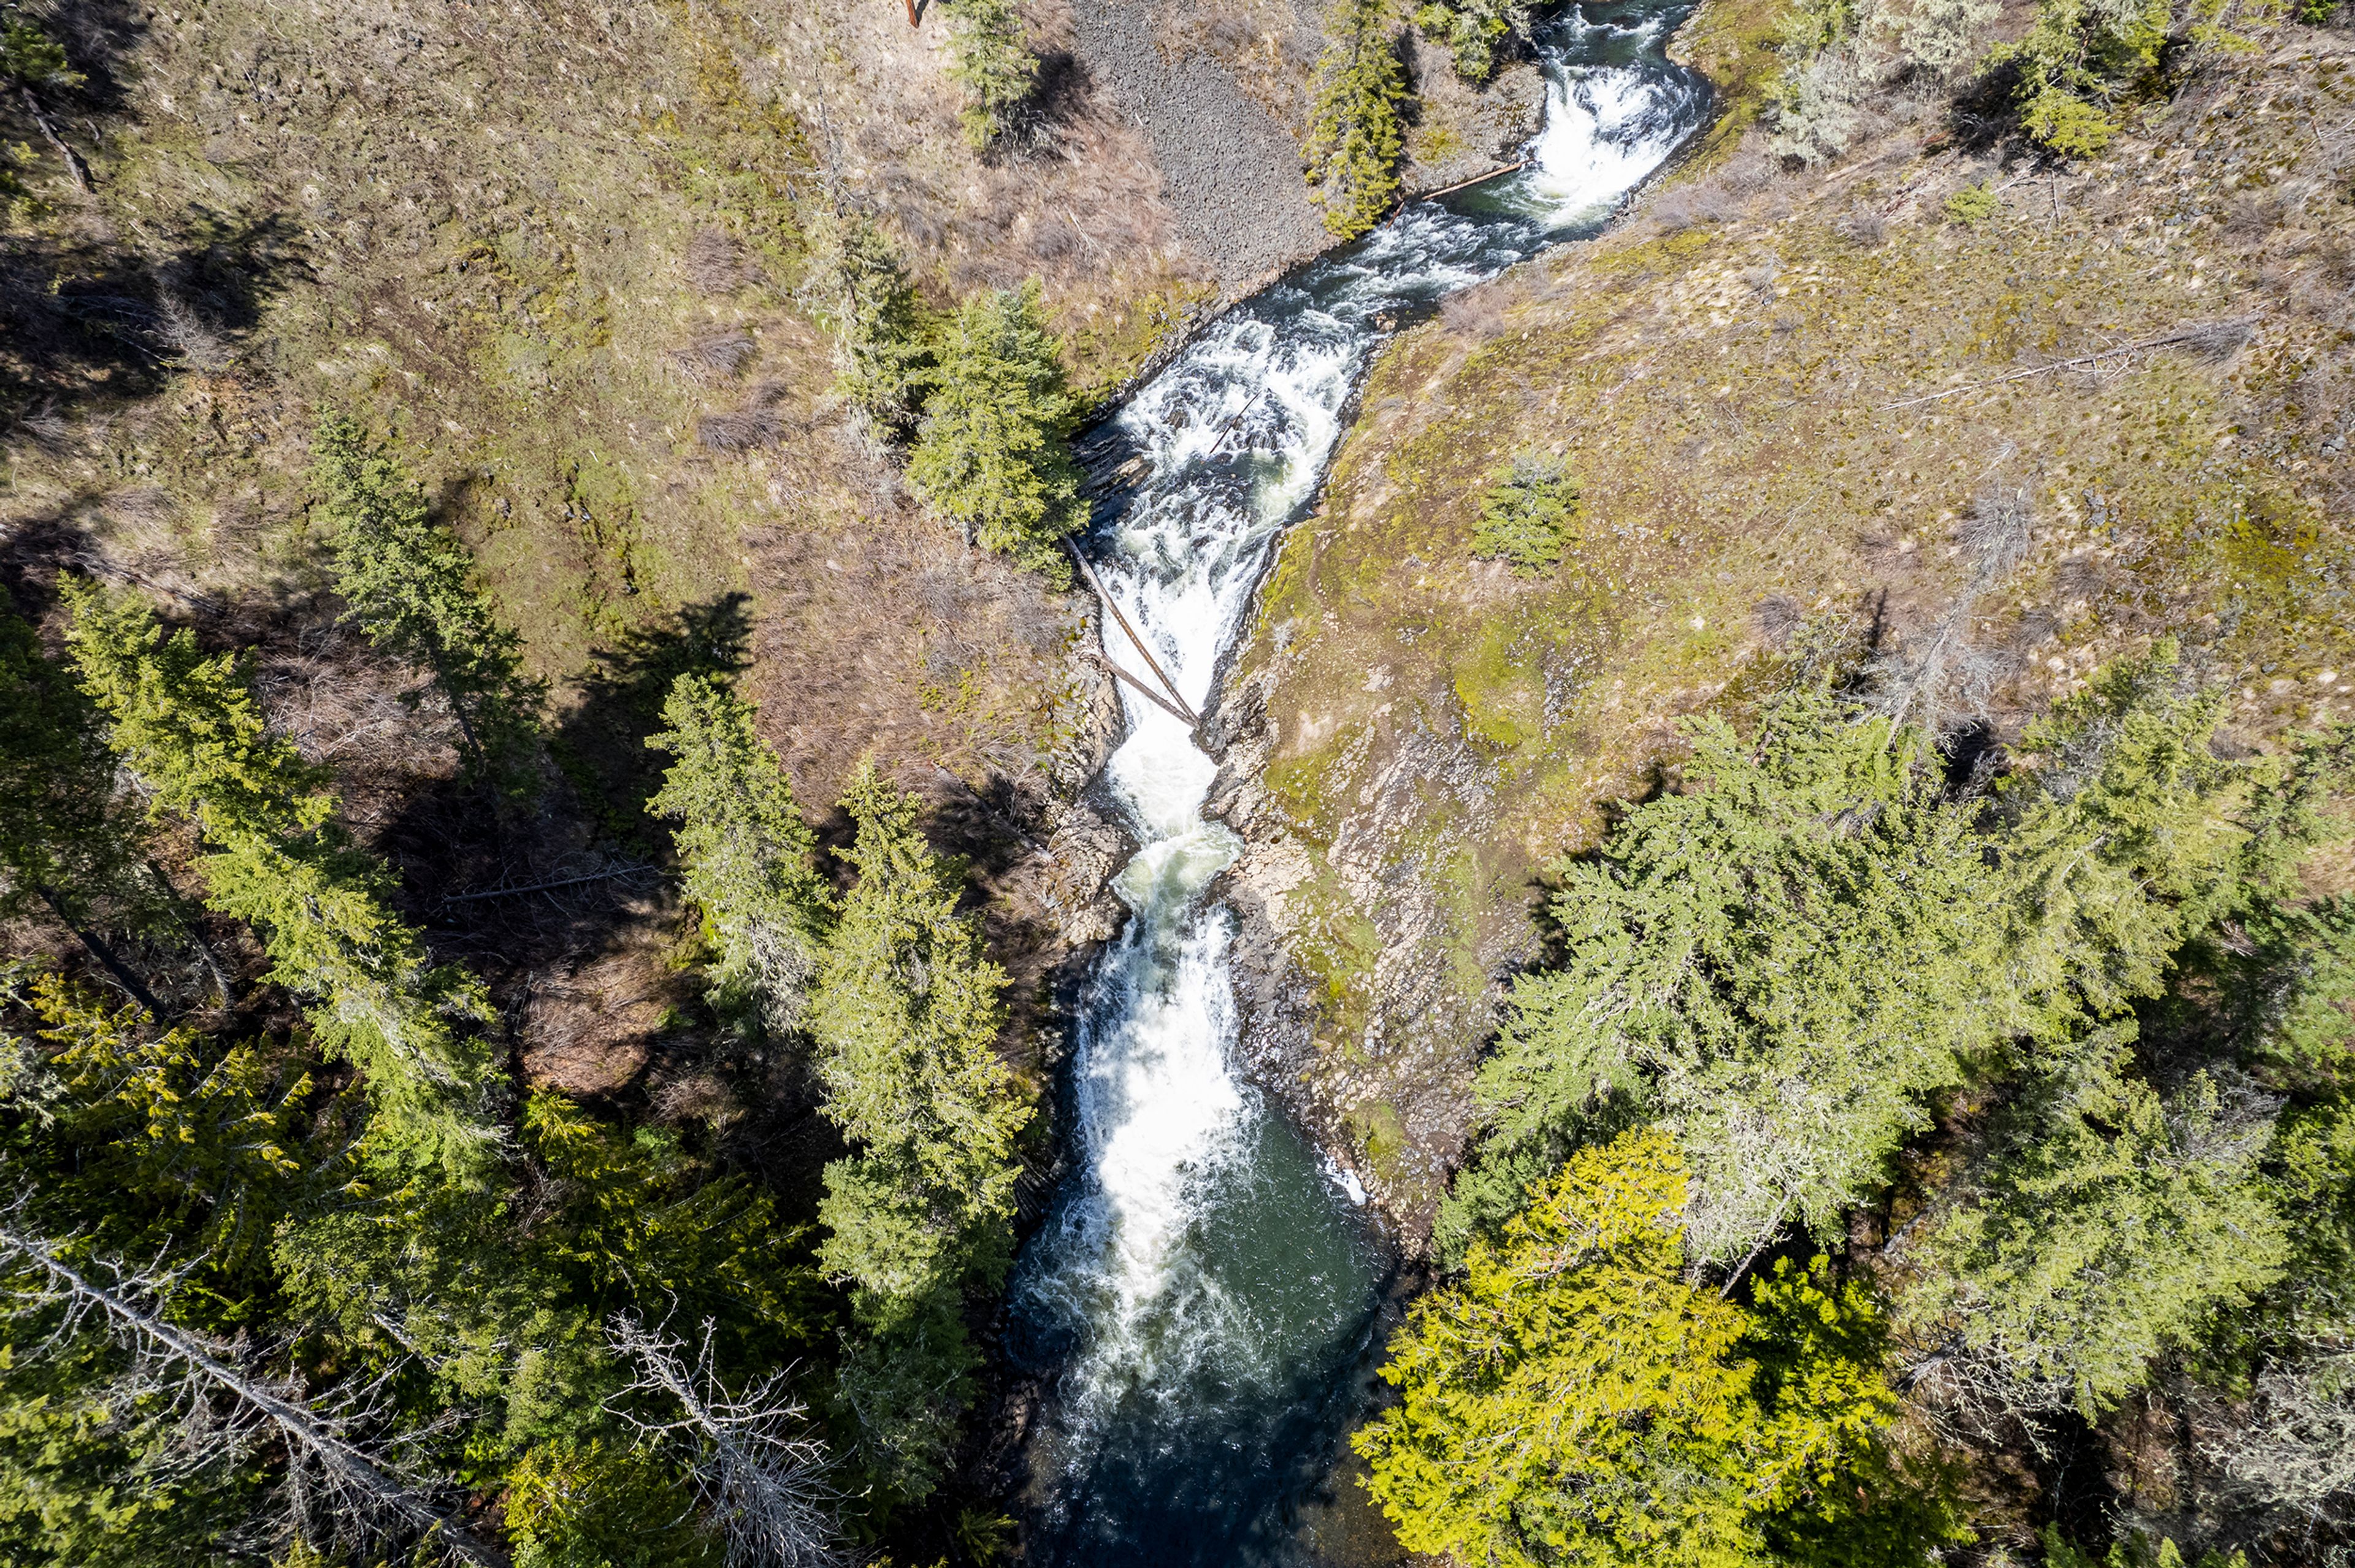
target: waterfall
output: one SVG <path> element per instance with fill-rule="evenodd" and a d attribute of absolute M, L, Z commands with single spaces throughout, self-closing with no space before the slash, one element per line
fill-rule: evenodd
<path fill-rule="evenodd" d="M 1068 1091 L 1079 1165 L 1018 1263 L 1010 1295 L 1016 1361 L 1055 1376 L 1030 1455 L 1039 1484 L 1030 1556 L 1038 1563 L 1232 1564 L 1314 1561 L 1295 1525 L 1298 1500 L 1329 1465 L 1338 1434 L 1359 1413 L 1383 1256 L 1356 1213 L 1356 1185 L 1330 1170 L 1235 1070 L 1231 912 L 1205 894 L 1241 846 L 1201 812 L 1216 767 L 1177 719 L 1124 691 L 1128 733 L 1105 769 L 1104 786 L 1141 844 L 1114 885 L 1134 915 L 1083 988 Z M 1528 171 L 1402 215 L 1236 306 L 1133 396 L 1106 435 L 1145 465 L 1088 541 L 1101 580 L 1191 707 L 1205 707 L 1220 656 L 1238 634 L 1273 544 L 1312 502 L 1371 353 L 1396 324 L 1561 240 L 1592 232 L 1702 117 L 1708 89 L 1659 53 L 1686 5 L 1573 6 L 1540 32 L 1549 105 Z M 1148 683 L 1153 676 L 1107 616 L 1106 655 Z"/>

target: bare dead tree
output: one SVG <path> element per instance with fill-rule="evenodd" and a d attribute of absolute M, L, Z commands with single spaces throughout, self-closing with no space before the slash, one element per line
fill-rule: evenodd
<path fill-rule="evenodd" d="M 2069 1391 L 2024 1376 L 1999 1355 L 1968 1344 L 1960 1331 L 1950 1328 L 1928 1343 L 1908 1343 L 1909 1337 L 1901 1333 L 1897 1349 L 1901 1388 L 1945 1443 L 1998 1446 L 2021 1442 L 2041 1456 L 2051 1451 L 2043 1419 L 2072 1408 Z"/>
<path fill-rule="evenodd" d="M 15 1291 L 18 1312 L 53 1307 L 62 1310 L 51 1342 L 69 1338 L 92 1318 L 133 1357 L 135 1375 L 188 1403 L 214 1445 L 265 1430 L 283 1443 L 289 1458 L 289 1486 L 304 1511 L 311 1498 L 365 1537 L 392 1533 L 421 1536 L 459 1561 L 487 1568 L 503 1568 L 505 1556 L 432 1500 L 429 1488 L 366 1449 L 353 1435 L 353 1407 L 323 1410 L 305 1398 L 297 1385 L 247 1368 L 234 1351 L 167 1319 L 164 1308 L 177 1277 L 101 1259 L 85 1265 L 69 1261 L 67 1247 L 27 1225 L 20 1206 L 0 1216 L 0 1263 L 13 1263 L 25 1272 L 27 1284 Z M 229 1411 L 221 1416 L 204 1392 L 228 1396 Z"/>
<path fill-rule="evenodd" d="M 2299 1360 L 2275 1360 L 2255 1381 L 2255 1397 L 2247 1418 L 2222 1438 L 2203 1446 L 2205 1454 L 2264 1501 L 2322 1519 L 2355 1507 L 2355 1349 L 2338 1348 Z"/>
<path fill-rule="evenodd" d="M 1911 714 L 1932 731 L 1943 731 L 1961 717 L 1981 715 L 2005 667 L 1998 655 L 1973 643 L 1971 621 L 1979 602 L 2025 561 L 2033 539 L 2033 508 L 2026 490 L 1998 485 L 1981 493 L 1955 536 L 1972 566 L 1970 574 L 1946 612 L 1922 639 L 1873 661 L 1870 672 L 1881 687 L 1892 736 Z"/>
<path fill-rule="evenodd" d="M 713 1366 L 714 1325 L 707 1319 L 691 1364 L 686 1343 L 624 1313 L 608 1328 L 609 1342 L 637 1376 L 607 1407 L 647 1437 L 689 1450 L 688 1466 L 708 1518 L 725 1541 L 729 1568 L 824 1568 L 843 1562 L 836 1493 L 827 1480 L 833 1460 L 806 1421 L 805 1407 L 788 1392 L 789 1368 L 757 1379 L 738 1394 L 730 1393 Z M 643 1413 L 647 1403 L 680 1413 L 664 1420 Z"/>

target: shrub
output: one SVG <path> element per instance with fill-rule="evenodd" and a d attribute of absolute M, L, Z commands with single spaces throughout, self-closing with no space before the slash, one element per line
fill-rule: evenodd
<path fill-rule="evenodd" d="M 1948 217 L 1955 222 L 1973 225 L 1985 221 L 1997 211 L 1999 203 L 1991 181 L 1964 187 L 1948 196 L 1944 205 Z"/>
<path fill-rule="evenodd" d="M 974 539 L 1068 587 L 1071 571 L 1057 544 L 1086 524 L 1088 512 L 1066 436 L 1076 411 L 1034 280 L 1021 290 L 984 292 L 965 301 L 939 340 L 934 388 L 908 468 L 909 480 L 921 495 Z"/>
<path fill-rule="evenodd" d="M 947 74 L 964 89 L 967 101 L 960 117 L 969 142 L 977 148 L 987 148 L 1010 128 L 1012 116 L 1036 90 L 1039 62 L 1025 46 L 1022 21 L 1013 0 L 943 0 L 950 18 L 953 59 Z"/>
<path fill-rule="evenodd" d="M 1537 576 L 1559 564 L 1572 540 L 1571 525 L 1577 512 L 1579 489 L 1560 460 L 1525 454 L 1515 458 L 1508 476 L 1483 495 L 1480 520 L 1473 536 L 1475 556 L 1509 560 L 1517 576 Z"/>
<path fill-rule="evenodd" d="M 1336 16 L 1334 37 L 1322 60 L 1305 155 L 1315 198 L 1324 209 L 1325 227 L 1338 239 L 1355 238 L 1374 227 L 1392 205 L 1400 189 L 1398 172 L 1403 147 L 1400 104 L 1409 95 L 1396 36 L 1389 30 L 1384 0 L 1345 0 Z"/>
<path fill-rule="evenodd" d="M 1883 13 L 1881 21 L 1902 63 L 1920 74 L 1940 80 L 1949 77 L 1977 52 L 1983 31 L 2000 11 L 1996 0 L 1915 0 L 1907 11 Z"/>
<path fill-rule="evenodd" d="M 1777 157 L 1791 158 L 1810 165 L 1822 165 L 1848 149 L 1859 130 L 1860 98 L 1870 83 L 1853 58 L 1844 50 L 1827 50 L 1786 76 L 1770 149 Z"/>

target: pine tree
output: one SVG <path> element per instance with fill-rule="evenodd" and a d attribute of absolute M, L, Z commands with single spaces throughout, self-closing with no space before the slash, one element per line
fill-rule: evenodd
<path fill-rule="evenodd" d="M 943 332 L 933 389 L 908 470 L 910 482 L 935 508 L 963 528 L 967 537 L 1067 587 L 1072 573 L 1058 544 L 1085 526 L 1089 515 L 1066 436 L 1077 411 L 1042 311 L 1039 288 L 1034 280 L 1019 291 L 990 291 L 969 297 Z"/>
<path fill-rule="evenodd" d="M 645 744 L 677 757 L 646 809 L 673 822 L 688 895 L 701 910 L 718 956 L 709 966 L 713 1000 L 728 1011 L 752 1009 L 770 1031 L 781 1037 L 796 1028 L 832 905 L 828 892 L 814 864 L 815 837 L 804 822 L 777 757 L 757 733 L 754 708 L 718 677 L 690 672 L 676 679 L 662 711 L 667 730 L 648 738 Z"/>
<path fill-rule="evenodd" d="M 1785 1270 L 1762 1293 L 1756 1316 L 1686 1280 L 1680 1227 L 1686 1173 L 1670 1137 L 1647 1130 L 1578 1154 L 1505 1228 L 1499 1246 L 1473 1243 L 1464 1282 L 1424 1296 L 1391 1343 L 1382 1377 L 1400 1390 L 1400 1402 L 1351 1439 L 1370 1467 L 1367 1484 L 1409 1550 L 1506 1568 L 1554 1564 L 1689 1564 L 1730 1568 L 1763 1561 L 1764 1522 L 1791 1511 L 1829 1509 L 1833 1528 L 1855 1528 L 1859 1472 L 1897 1403 L 1878 1371 L 1877 1319 L 1866 1297 Z M 1889 1561 L 1921 1561 L 1923 1538 Z"/>
<path fill-rule="evenodd" d="M 969 142 L 976 148 L 986 148 L 1012 129 L 1013 116 L 1036 91 L 1039 63 L 1025 45 L 1022 20 L 1014 0 L 943 0 L 950 20 L 953 59 L 947 74 L 964 89 L 966 101 L 960 117 Z"/>
<path fill-rule="evenodd" d="M 336 803 L 323 771 L 304 761 L 288 740 L 270 732 L 237 659 L 202 655 L 186 629 L 165 637 L 148 604 L 133 595 L 69 580 L 64 590 L 72 618 L 68 638 L 86 689 L 112 721 L 111 745 L 150 790 L 155 808 L 191 819 L 207 847 L 197 859 L 210 907 L 253 925 L 273 964 L 272 978 L 309 1002 L 308 1016 L 321 1042 L 362 1069 L 377 1114 L 370 1131 L 378 1152 L 398 1164 L 434 1167 L 454 1179 L 475 1179 L 499 1136 L 488 1105 L 500 1080 L 491 1044 L 479 1033 L 493 1013 L 478 982 L 458 966 L 432 965 L 420 933 L 389 908 L 392 880 L 379 861 L 354 848 L 333 819 Z"/>
<path fill-rule="evenodd" d="M 1410 94 L 1386 0 L 1344 0 L 1332 17 L 1332 38 L 1321 61 L 1305 155 L 1315 198 L 1323 207 L 1325 226 L 1338 239 L 1352 239 L 1372 229 L 1391 207 L 1400 190 L 1399 167 L 1404 147 L 1400 105 Z"/>
<path fill-rule="evenodd" d="M 838 365 L 836 389 L 887 432 L 899 432 L 912 425 L 921 409 L 932 363 L 924 307 L 891 243 L 873 219 L 861 212 L 824 211 L 812 227 L 813 275 L 817 281 L 817 313 L 834 338 Z"/>
<path fill-rule="evenodd" d="M 1028 1094 L 995 1054 L 1005 1022 L 1003 971 L 983 956 L 974 928 L 956 912 L 958 892 L 915 827 L 916 805 L 868 763 L 852 781 L 842 803 L 858 827 L 849 859 L 859 874 L 823 956 L 808 1019 L 827 1096 L 824 1109 L 856 1152 L 826 1168 L 820 1263 L 829 1275 L 851 1285 L 854 1317 L 871 1349 L 847 1370 L 846 1403 L 860 1413 L 866 1444 L 905 1496 L 929 1490 L 941 1451 L 940 1385 L 957 1383 L 971 1360 L 955 1305 L 967 1284 L 996 1284 L 1010 1261 L 1018 1138 L 1033 1115 Z"/>
<path fill-rule="evenodd" d="M 346 618 L 359 626 L 379 648 L 431 671 L 458 725 L 469 774 L 517 794 L 528 786 L 543 687 L 522 673 L 520 639 L 499 622 L 487 598 L 474 583 L 473 555 L 453 533 L 432 519 L 430 501 L 412 477 L 352 421 L 332 415 L 321 421 L 313 440 L 314 475 L 332 539 L 337 592 L 347 603 Z"/>

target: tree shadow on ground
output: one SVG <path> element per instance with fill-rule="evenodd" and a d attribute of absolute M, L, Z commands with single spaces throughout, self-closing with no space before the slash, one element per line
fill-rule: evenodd
<path fill-rule="evenodd" d="M 279 213 L 225 213 L 193 208 L 149 250 L 136 250 L 112 239 L 59 232 L 18 233 L 0 241 L 0 411 L 39 445 L 57 446 L 69 438 L 69 418 L 83 404 L 117 402 L 155 393 L 175 370 L 226 370 L 261 320 L 268 303 L 292 277 L 306 273 L 294 227 Z"/>
<path fill-rule="evenodd" d="M 668 758 L 645 746 L 645 738 L 662 730 L 661 709 L 672 684 L 682 675 L 697 672 L 733 675 L 750 667 L 751 596 L 732 592 L 708 602 L 683 607 L 666 620 L 629 633 L 612 648 L 601 651 L 551 737 L 550 751 L 602 836 L 623 848 L 645 855 L 662 855 L 669 835 L 645 812 L 645 802 L 659 786 Z"/>

